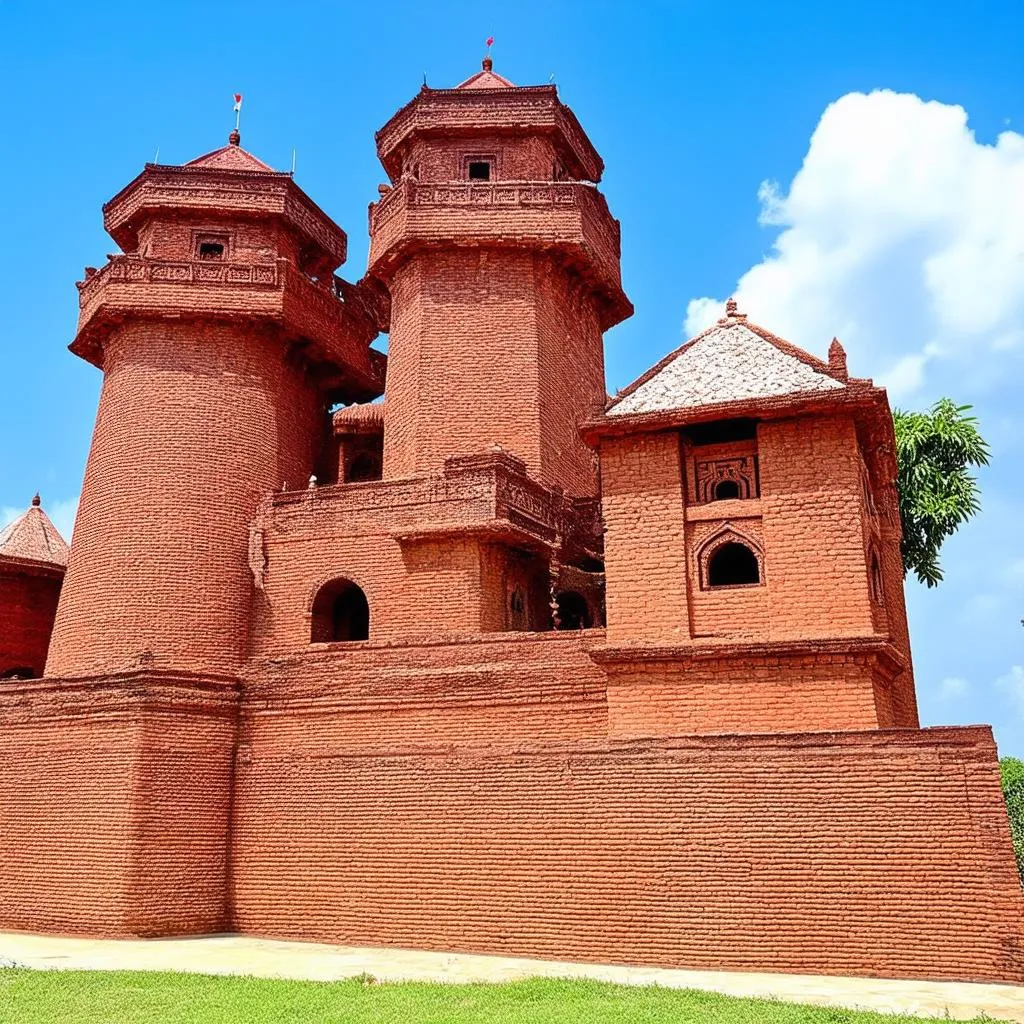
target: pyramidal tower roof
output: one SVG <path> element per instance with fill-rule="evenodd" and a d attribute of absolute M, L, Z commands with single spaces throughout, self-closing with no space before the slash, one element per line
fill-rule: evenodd
<path fill-rule="evenodd" d="M 41 507 L 40 497 L 37 493 L 28 509 L 0 532 L 0 558 L 7 558 L 54 567 L 66 568 L 69 552 L 68 545 Z"/>
<path fill-rule="evenodd" d="M 469 89 L 473 90 L 490 89 L 504 89 L 517 88 L 512 82 L 493 71 L 493 60 L 489 57 L 485 57 L 482 62 L 482 70 L 476 73 L 455 87 L 462 90 Z"/>
<path fill-rule="evenodd" d="M 267 173 L 284 173 L 279 172 L 240 146 L 240 133 L 236 129 L 230 133 L 228 145 L 200 156 L 183 165 L 187 167 Z"/>
<path fill-rule="evenodd" d="M 725 317 L 677 349 L 619 394 L 608 407 L 607 416 L 665 412 L 680 409 L 811 392 L 840 391 L 847 387 L 844 355 L 840 371 L 838 356 L 835 363 L 826 363 L 753 323 L 737 310 L 735 300 L 729 300 Z M 836 341 L 836 353 L 842 352 Z"/>

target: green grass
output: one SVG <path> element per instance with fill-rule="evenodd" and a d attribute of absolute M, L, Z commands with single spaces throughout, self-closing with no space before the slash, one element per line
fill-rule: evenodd
<path fill-rule="evenodd" d="M 42 971 L 0 969 L 0 1023 L 5 1024 L 328 1024 L 566 1024 L 826 1024 L 920 1024 L 922 1019 L 747 999 L 734 999 L 702 992 L 614 985 L 588 981 L 538 979 L 494 985 L 378 984 L 357 979 L 330 983 L 282 981 L 240 977 L 217 977 L 177 973 Z"/>

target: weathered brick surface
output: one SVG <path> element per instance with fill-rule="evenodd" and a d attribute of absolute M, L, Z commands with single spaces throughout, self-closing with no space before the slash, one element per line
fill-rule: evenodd
<path fill-rule="evenodd" d="M 313 465 L 323 424 L 314 389 L 271 333 L 227 325 L 151 322 L 119 328 L 107 339 L 103 390 L 83 486 L 73 547 L 47 664 L 48 675 L 63 676 L 127 670 L 141 665 L 223 673 L 239 667 L 245 657 L 252 588 L 248 559 L 248 529 L 261 497 L 287 480 L 304 481 Z"/>
<path fill-rule="evenodd" d="M 0 683 L 0 926 L 106 935 L 162 935 L 229 930 L 334 941 L 718 968 L 1023 981 L 1021 901 L 991 734 L 986 728 L 919 730 L 903 593 L 891 417 L 884 391 L 850 377 L 838 342 L 824 364 L 745 320 L 731 302 L 705 347 L 678 350 L 607 406 L 601 333 L 632 311 L 619 282 L 619 228 L 596 189 L 602 162 L 553 87 L 517 89 L 487 68 L 459 90 L 424 90 L 377 134 L 390 182 L 370 211 L 370 271 L 356 286 L 334 278 L 346 237 L 291 181 L 232 144 L 179 169 L 149 166 L 105 208 L 107 227 L 125 251 L 81 282 L 79 331 L 71 350 L 104 369 L 104 385 L 44 681 Z M 40 658 L 56 591 L 0 572 L 0 659 Z M 711 577 L 723 544 L 747 545 L 758 579 Z M 567 629 L 572 594 L 602 628 Z M 388 369 L 367 346 L 377 331 L 390 330 Z M 386 388 L 387 403 L 327 413 L 333 403 L 371 400 Z M 490 162 L 490 181 L 467 181 L 469 160 Z M 383 455 L 379 466 L 351 481 L 353 460 Z M 342 594 L 359 613 L 343 624 L 332 601 Z"/>
<path fill-rule="evenodd" d="M 742 737 L 611 744 L 600 742 L 485 750 L 442 747 L 429 752 L 386 742 L 355 757 L 342 732 L 308 731 L 314 708 L 287 714 L 253 711 L 244 730 L 253 747 L 239 767 L 233 853 L 235 922 L 243 931 L 323 940 L 710 968 L 779 970 L 1008 980 L 1022 977 L 1019 886 L 1004 850 L 1007 837 L 990 734 L 985 729 L 753 738 Z"/>
<path fill-rule="evenodd" d="M 0 920 L 5 928 L 110 936 L 203 933 L 227 928 L 225 885 L 235 708 L 234 687 L 224 683 L 138 674 L 116 679 L 5 684 L 0 690 L 0 720 L 4 724 L 0 751 L 0 855 L 4 864 L 4 880 L 0 888 Z"/>

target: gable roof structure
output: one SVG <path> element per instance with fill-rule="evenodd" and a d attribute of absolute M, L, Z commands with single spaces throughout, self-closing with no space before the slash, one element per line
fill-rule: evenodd
<path fill-rule="evenodd" d="M 36 494 L 29 509 L 3 529 L 0 533 L 0 561 L 11 560 L 21 563 L 33 563 L 43 568 L 63 570 L 67 565 L 69 553 L 68 545 L 41 507 L 40 498 Z"/>
<path fill-rule="evenodd" d="M 730 300 L 725 317 L 678 348 L 613 399 L 606 411 L 608 417 L 662 412 L 806 393 L 840 391 L 850 386 L 841 377 L 837 366 L 823 362 L 759 326 L 748 322 L 746 316 L 737 312 L 735 302 Z"/>

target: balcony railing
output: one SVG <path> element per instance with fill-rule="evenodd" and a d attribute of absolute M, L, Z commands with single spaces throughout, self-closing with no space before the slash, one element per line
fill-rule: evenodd
<path fill-rule="evenodd" d="M 250 316 L 288 322 L 295 331 L 315 343 L 309 354 L 345 367 L 368 395 L 379 394 L 383 380 L 382 359 L 368 347 L 378 328 L 336 296 L 332 281 L 315 282 L 285 260 L 265 263 L 232 263 L 209 260 L 163 260 L 129 254 L 112 256 L 104 267 L 78 283 L 80 307 L 78 340 L 80 354 L 96 362 L 93 322 L 103 310 L 115 315 L 146 312 L 171 313 L 182 309 L 196 314 Z"/>
<path fill-rule="evenodd" d="M 428 183 L 406 178 L 388 192 L 381 200 L 370 207 L 370 232 L 375 235 L 400 209 L 409 207 L 478 209 L 483 208 L 560 209 L 577 207 L 584 211 L 594 213 L 606 229 L 604 233 L 608 251 L 617 257 L 621 254 L 618 223 L 611 215 L 604 197 L 594 186 L 578 182 L 519 181 L 499 182 L 454 182 Z"/>

